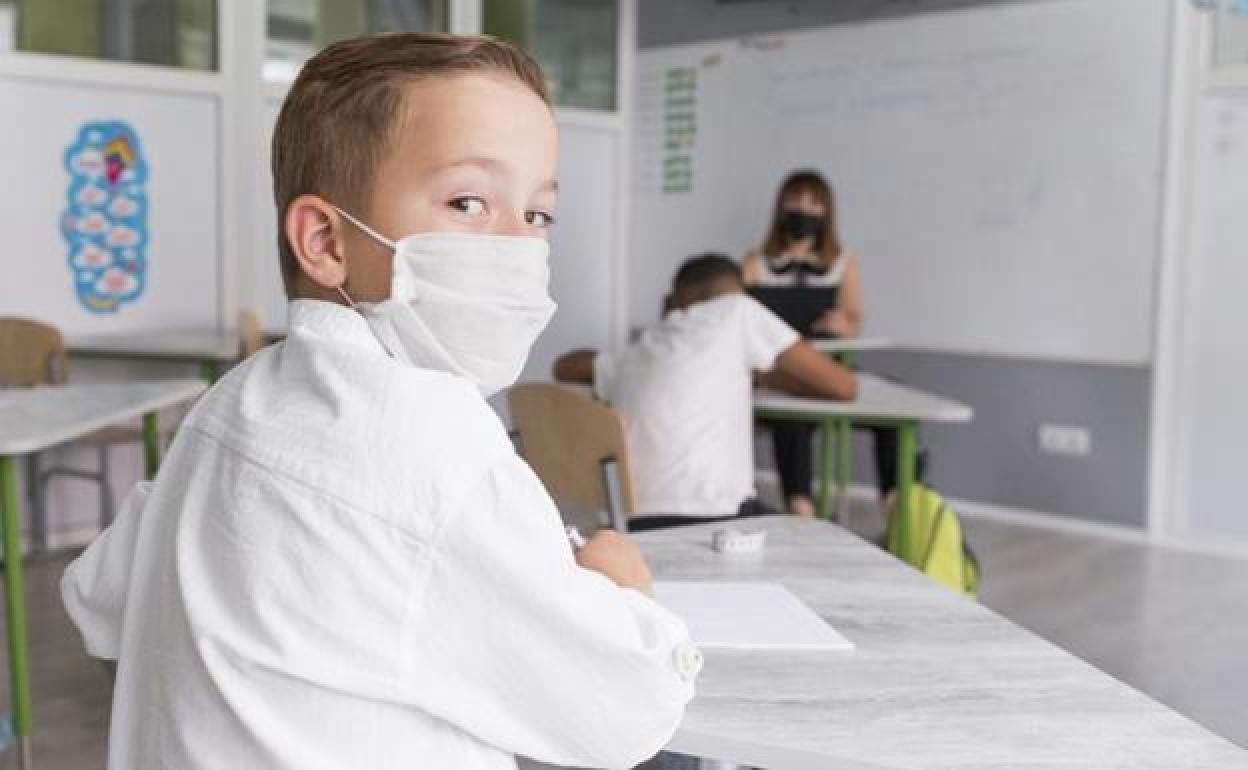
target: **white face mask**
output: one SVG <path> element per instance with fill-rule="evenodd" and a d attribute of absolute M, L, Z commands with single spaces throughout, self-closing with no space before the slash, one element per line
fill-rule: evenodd
<path fill-rule="evenodd" d="M 412 365 L 456 374 L 472 380 L 486 398 L 515 383 L 534 343 L 557 309 L 548 292 L 548 245 L 544 238 L 450 233 L 415 234 L 393 242 L 338 208 L 343 216 L 380 243 L 394 251 L 391 293 L 388 300 L 376 303 L 355 303 L 340 286 L 339 292 L 366 320 L 389 355 Z"/>

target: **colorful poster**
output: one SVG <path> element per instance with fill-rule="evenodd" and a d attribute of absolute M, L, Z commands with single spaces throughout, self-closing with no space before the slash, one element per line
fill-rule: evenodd
<path fill-rule="evenodd" d="M 67 245 L 69 266 L 78 299 L 84 308 L 94 313 L 116 313 L 123 304 L 135 301 L 144 293 L 146 271 L 146 249 L 148 240 L 146 184 L 148 171 L 138 138 L 129 125 L 120 121 L 87 122 L 81 127 L 75 140 L 64 152 L 64 165 L 70 177 L 67 193 L 67 206 L 61 218 L 61 231 Z"/>

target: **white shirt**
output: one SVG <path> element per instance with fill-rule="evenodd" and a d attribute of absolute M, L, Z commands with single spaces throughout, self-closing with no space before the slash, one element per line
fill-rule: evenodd
<path fill-rule="evenodd" d="M 747 294 L 731 294 L 668 313 L 659 324 L 646 330 L 638 341 L 618 356 L 599 354 L 594 362 L 595 391 L 621 413 L 625 424 L 638 514 L 669 514 L 709 517 L 736 513 L 741 503 L 754 495 L 752 371 L 773 369 L 776 357 L 799 341 L 797 332 Z"/>
<path fill-rule="evenodd" d="M 246 361 L 211 389 L 186 419 L 154 484 L 136 487 L 117 520 L 66 572 L 61 586 L 65 604 L 91 655 L 119 661 L 110 732 L 109 767 L 118 770 L 225 768 L 490 770 L 515 767 L 513 753 L 560 765 L 630 767 L 659 750 L 682 718 L 700 660 L 682 622 L 648 598 L 576 566 L 555 507 L 534 475 L 514 452 L 501 425 L 472 383 L 449 375 L 398 364 L 387 357 L 360 316 L 333 304 L 301 300 L 292 304 L 289 338 Z"/>

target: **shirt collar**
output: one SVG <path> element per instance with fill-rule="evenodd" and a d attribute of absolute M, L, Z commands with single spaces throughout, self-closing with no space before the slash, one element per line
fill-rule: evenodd
<path fill-rule="evenodd" d="M 351 343 L 373 349 L 384 353 L 384 349 L 376 338 L 367 321 L 356 310 L 331 302 L 312 299 L 295 299 L 290 302 L 288 308 L 288 325 L 292 335 L 303 333 Z"/>

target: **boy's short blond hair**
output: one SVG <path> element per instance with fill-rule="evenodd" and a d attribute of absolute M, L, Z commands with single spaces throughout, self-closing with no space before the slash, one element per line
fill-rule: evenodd
<path fill-rule="evenodd" d="M 489 37 L 425 33 L 392 33 L 340 41 L 322 50 L 304 65 L 285 98 L 273 132 L 271 164 L 278 221 L 278 245 L 286 294 L 294 298 L 299 268 L 282 226 L 288 205 L 300 195 L 315 194 L 367 216 L 365 208 L 376 170 L 393 145 L 404 95 L 402 86 L 421 78 L 481 72 L 498 73 L 518 79 L 549 105 L 549 93 L 539 65 L 527 53 L 509 43 Z"/>

